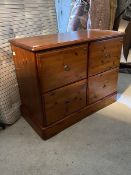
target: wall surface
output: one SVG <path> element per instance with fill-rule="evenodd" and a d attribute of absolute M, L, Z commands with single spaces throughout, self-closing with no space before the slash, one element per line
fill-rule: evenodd
<path fill-rule="evenodd" d="M 19 110 L 20 102 L 18 86 L 16 78 L 14 64 L 12 60 L 12 55 L 10 45 L 8 41 L 9 39 L 14 38 L 28 36 L 40 35 L 44 34 L 57 33 L 57 23 L 55 5 L 55 1 L 53 0 L 32 0 L 30 1 L 26 0 L 1 0 L 0 3 L 0 120 L 1 120 L 5 123 L 10 124 L 17 120 L 19 118 L 20 114 Z"/>
<path fill-rule="evenodd" d="M 72 4 L 74 0 L 55 0 L 56 4 L 57 17 L 58 23 L 58 28 L 60 33 L 63 33 L 67 31 L 67 26 L 69 21 L 70 11 L 71 13 Z"/>

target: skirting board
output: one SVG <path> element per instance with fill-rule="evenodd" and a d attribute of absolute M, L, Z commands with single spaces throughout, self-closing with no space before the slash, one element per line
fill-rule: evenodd
<path fill-rule="evenodd" d="M 37 121 L 33 121 L 31 117 L 29 117 L 29 114 L 24 106 L 21 105 L 21 111 L 23 116 L 26 120 L 35 130 L 40 136 L 42 139 L 46 140 L 57 134 L 65 129 L 81 120 L 86 117 L 103 108 L 115 102 L 116 101 L 116 97 L 117 93 L 114 93 L 97 102 L 83 108 L 79 111 L 72 114 L 53 124 L 49 126 L 45 127 L 44 128 L 38 125 Z"/>

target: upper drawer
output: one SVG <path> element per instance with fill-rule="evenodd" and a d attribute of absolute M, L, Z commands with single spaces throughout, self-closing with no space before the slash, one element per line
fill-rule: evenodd
<path fill-rule="evenodd" d="M 73 82 L 86 78 L 87 72 L 87 45 L 81 45 L 83 46 L 71 47 L 63 49 L 59 49 L 54 51 L 50 51 L 43 53 L 37 55 L 38 70 L 39 74 L 42 91 L 43 93 L 57 88 L 65 85 L 69 83 Z"/>
<path fill-rule="evenodd" d="M 91 43 L 89 50 L 89 69 L 88 67 L 89 72 L 89 76 L 90 76 L 103 72 L 112 68 L 118 67 L 120 62 L 120 58 L 122 43 L 122 38 L 116 38 L 118 39 L 114 39 L 99 41 Z"/>

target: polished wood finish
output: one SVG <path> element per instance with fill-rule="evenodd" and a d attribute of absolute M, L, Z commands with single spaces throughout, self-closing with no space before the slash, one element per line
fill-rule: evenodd
<path fill-rule="evenodd" d="M 112 93 L 116 92 L 117 91 L 117 87 L 118 73 L 119 69 L 117 68 L 113 69 L 112 69 L 103 73 L 90 77 L 89 78 L 88 82 L 89 86 L 89 92 L 88 90 L 89 96 L 88 95 L 89 100 L 89 104 L 91 104 L 107 96 Z"/>
<path fill-rule="evenodd" d="M 86 92 L 87 82 L 86 80 L 82 80 L 84 81 L 77 82 L 59 89 L 52 91 L 44 95 L 45 102 L 45 106 L 47 125 L 48 125 L 55 122 L 76 111 L 77 111 L 82 108 L 86 106 Z"/>
<path fill-rule="evenodd" d="M 37 55 L 38 65 L 38 69 L 42 91 L 43 93 L 57 88 L 73 82 L 78 81 L 87 77 L 87 57 L 88 51 L 87 53 L 88 47 L 87 43 L 86 45 L 68 48 L 62 49 L 60 50 L 50 51 L 43 53 L 38 53 Z"/>
<path fill-rule="evenodd" d="M 10 40 L 10 44 L 11 42 L 12 44 L 31 51 L 35 52 L 37 51 L 50 49 L 63 47 L 66 46 L 79 44 L 92 41 L 96 41 L 106 39 L 118 37 L 118 36 L 123 37 L 124 33 L 113 31 L 106 30 L 102 30 L 94 29 L 95 30 L 82 31 L 78 31 L 66 33 L 53 34 L 49 35 L 37 36 L 22 38 L 14 39 Z"/>
<path fill-rule="evenodd" d="M 40 89 L 37 76 L 37 70 L 36 65 L 35 54 L 27 50 L 22 49 L 12 45 L 12 49 L 15 54 L 13 57 L 15 65 L 15 69 L 16 71 L 19 88 L 21 100 L 22 104 L 29 110 L 32 117 L 33 118 L 37 117 L 36 118 L 39 122 L 41 126 L 45 125 L 43 118 L 43 113 L 42 98 L 40 94 Z"/>
<path fill-rule="evenodd" d="M 116 100 L 116 93 L 115 93 L 108 96 L 103 99 L 85 107 L 80 110 L 79 111 L 67 116 L 64 118 L 49 126 L 45 127 L 40 127 L 38 122 L 32 118 L 32 117 L 28 112 L 26 107 L 25 109 L 23 105 L 22 104 L 21 109 L 22 113 L 25 119 L 29 122 L 32 127 L 40 136 L 42 138 L 45 140 L 46 140 L 57 134 L 65 129 L 78 122 L 84 118 L 103 108 L 115 102 Z"/>
<path fill-rule="evenodd" d="M 119 67 L 121 46 L 122 44 L 123 34 L 118 32 L 106 31 L 93 30 L 86 32 L 72 32 L 70 33 L 46 36 L 12 40 L 11 43 L 16 70 L 17 77 L 20 91 L 21 101 L 21 112 L 24 117 L 42 138 L 47 139 L 51 137 L 85 117 L 102 108 L 114 102 L 116 97 L 118 73 Z M 38 45 L 33 48 L 34 43 Z"/>
<path fill-rule="evenodd" d="M 122 43 L 122 38 L 115 38 L 117 39 L 104 40 L 97 42 L 95 42 L 91 43 L 90 47 L 89 60 L 89 76 L 90 76 L 103 72 L 112 68 L 119 67 L 120 62 L 120 58 Z"/>

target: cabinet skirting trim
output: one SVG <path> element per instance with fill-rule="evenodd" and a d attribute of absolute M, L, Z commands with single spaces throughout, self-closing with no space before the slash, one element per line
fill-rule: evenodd
<path fill-rule="evenodd" d="M 42 138 L 45 140 L 50 138 L 55 135 L 74 124 L 86 117 L 103 108 L 115 102 L 116 101 L 116 97 L 117 93 L 116 92 L 108 96 L 103 99 L 98 101 L 95 103 L 85 107 L 78 112 L 76 112 L 53 124 L 49 126 L 42 128 L 42 127 L 38 125 L 37 121 L 34 121 L 33 118 L 30 117 L 29 114 L 24 106 L 21 106 L 21 111 L 23 116 L 30 124 L 40 136 Z"/>

